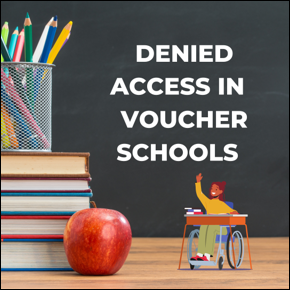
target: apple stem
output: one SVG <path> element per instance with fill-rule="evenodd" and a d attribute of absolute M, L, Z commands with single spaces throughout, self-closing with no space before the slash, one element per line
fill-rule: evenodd
<path fill-rule="evenodd" d="M 90 204 L 94 207 L 92 208 L 97 208 L 96 203 L 93 201 L 90 202 Z"/>

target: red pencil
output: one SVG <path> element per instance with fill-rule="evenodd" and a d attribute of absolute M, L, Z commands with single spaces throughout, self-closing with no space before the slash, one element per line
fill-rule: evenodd
<path fill-rule="evenodd" d="M 16 46 L 13 59 L 13 62 L 19 62 L 21 61 L 21 57 L 24 45 L 24 28 L 19 35 Z"/>

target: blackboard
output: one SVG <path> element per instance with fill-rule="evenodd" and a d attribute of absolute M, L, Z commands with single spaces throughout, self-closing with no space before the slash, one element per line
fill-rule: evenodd
<path fill-rule="evenodd" d="M 204 177 L 202 185 L 206 195 L 212 181 L 226 181 L 225 199 L 233 202 L 237 211 L 250 214 L 248 220 L 250 236 L 289 236 L 289 5 L 288 1 L 214 2 L 209 1 L 173 2 L 95 2 L 29 1 L 21 2 L 1 1 L 1 22 L 8 21 L 11 32 L 17 25 L 22 29 L 25 16 L 28 11 L 33 24 L 34 49 L 44 26 L 52 16 L 57 15 L 59 19 L 57 35 L 70 20 L 74 21 L 71 38 L 55 61 L 56 67 L 53 72 L 53 151 L 78 152 L 91 152 L 91 173 L 93 180 L 91 184 L 98 207 L 112 208 L 121 212 L 130 220 L 134 237 L 180 237 L 183 232 L 185 206 L 201 207 L 195 193 L 195 176 L 202 171 Z M 130 116 L 137 110 L 141 112 L 151 110 L 157 113 L 190 110 L 195 111 L 240 110 L 248 114 L 247 129 L 225 129 L 185 129 L 177 125 L 171 129 L 166 129 L 159 125 L 152 129 L 144 129 L 138 121 L 132 129 L 127 129 L 119 111 L 127 111 Z M 238 144 L 239 159 L 234 162 L 195 162 L 190 159 L 180 162 L 171 161 L 141 162 L 133 160 L 126 162 L 118 162 L 117 146 L 123 143 L 134 145 L 142 143 L 146 144 L 171 145 L 179 143 L 189 147 L 197 143 L 206 145 L 215 144 L 219 153 L 225 144 L 232 143 Z M 211 78 L 211 93 L 206 96 L 154 96 L 147 94 L 141 96 L 117 94 L 111 97 L 110 93 L 117 77 L 122 77 L 127 85 L 133 78 L 142 77 L 147 80 L 156 77 L 164 78 L 171 77 Z M 174 63 L 136 63 L 136 45 L 155 45 L 229 45 L 234 51 L 233 59 L 225 63 L 185 63 L 181 61 Z M 245 78 L 244 95 L 218 96 L 217 77 Z"/>

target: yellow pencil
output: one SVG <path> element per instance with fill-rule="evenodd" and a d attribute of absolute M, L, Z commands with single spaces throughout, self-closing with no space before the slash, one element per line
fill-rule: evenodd
<path fill-rule="evenodd" d="M 7 132 L 11 145 L 13 149 L 17 149 L 19 148 L 19 144 L 16 136 L 14 128 L 9 115 L 2 100 L 1 101 L 1 112 L 3 116 L 4 121 L 5 123 Z"/>
<path fill-rule="evenodd" d="M 8 134 L 2 113 L 1 111 L 1 147 L 2 149 L 6 149 L 10 147 L 11 145 L 8 135 Z"/>
<path fill-rule="evenodd" d="M 53 47 L 49 55 L 47 62 L 48 64 L 52 64 L 53 63 L 55 59 L 62 47 L 65 42 L 71 31 L 72 26 L 73 22 L 71 20 L 64 28 L 61 33 Z"/>

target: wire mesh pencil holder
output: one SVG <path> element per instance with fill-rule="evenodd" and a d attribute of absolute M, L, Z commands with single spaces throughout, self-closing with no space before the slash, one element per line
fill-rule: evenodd
<path fill-rule="evenodd" d="M 36 63 L 14 62 L 1 62 L 1 151 L 51 151 L 51 146 L 52 140 L 51 136 L 52 114 L 52 70 L 54 65 Z"/>

